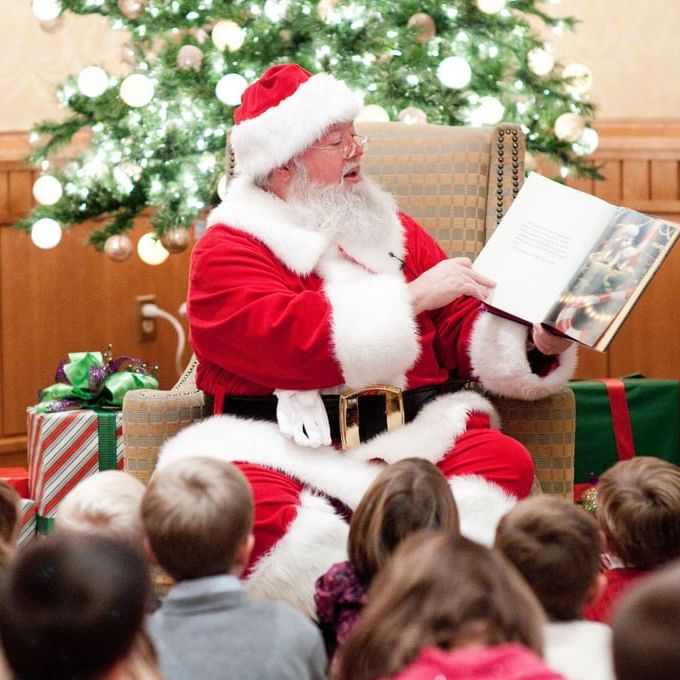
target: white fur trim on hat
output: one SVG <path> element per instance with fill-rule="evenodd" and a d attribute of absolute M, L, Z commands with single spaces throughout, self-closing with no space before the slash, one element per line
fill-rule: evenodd
<path fill-rule="evenodd" d="M 508 397 L 527 400 L 537 400 L 550 395 L 562 388 L 573 375 L 577 359 L 577 347 L 573 345 L 556 357 L 559 363 L 557 367 L 544 377 L 533 373 L 527 356 L 526 344 L 529 329 L 525 326 L 493 314 L 484 312 L 480 314 L 474 325 L 468 350 L 474 375 L 479 379 L 483 386 L 491 392 Z"/>
<path fill-rule="evenodd" d="M 299 86 L 293 94 L 258 116 L 247 120 L 234 127 L 231 132 L 230 141 L 235 156 L 235 173 L 252 177 L 266 176 L 274 169 L 283 165 L 303 151 L 322 135 L 329 126 L 341 122 L 351 122 L 358 114 L 361 104 L 359 97 L 343 82 L 326 73 L 321 73 L 313 76 Z"/>
<path fill-rule="evenodd" d="M 247 590 L 256 597 L 285 601 L 299 609 L 312 618 L 317 618 L 314 602 L 314 588 L 316 580 L 334 564 L 347 559 L 347 542 L 349 526 L 345 520 L 338 516 L 328 501 L 309 492 L 303 492 L 300 497 L 300 504 L 295 518 L 289 526 L 284 536 L 274 545 L 272 549 L 258 560 L 245 583 Z"/>

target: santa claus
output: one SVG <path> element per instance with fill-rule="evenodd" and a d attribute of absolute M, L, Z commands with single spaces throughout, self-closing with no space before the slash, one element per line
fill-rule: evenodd
<path fill-rule="evenodd" d="M 539 399 L 561 388 L 573 373 L 576 347 L 537 326 L 532 330 L 484 312 L 483 301 L 494 283 L 476 273 L 467 258 L 448 258 L 434 240 L 408 216 L 399 212 L 391 196 L 362 174 L 361 159 L 367 139 L 356 134 L 352 123 L 361 105 L 352 90 L 328 73 L 312 75 L 295 64 L 274 66 L 245 90 L 231 135 L 236 171 L 224 200 L 210 215 L 208 228 L 193 250 L 187 306 L 193 345 L 198 361 L 197 384 L 214 399 L 215 416 L 186 429 L 165 445 L 157 465 L 165 465 L 180 457 L 208 455 L 234 461 L 249 479 L 255 495 L 255 547 L 246 582 L 254 593 L 285 599 L 311 612 L 313 583 L 332 563 L 346 559 L 347 518 L 382 465 L 414 455 L 432 460 L 452 482 L 462 519 L 464 533 L 490 541 L 495 522 L 514 500 L 529 494 L 534 472 L 530 455 L 520 443 L 502 434 L 492 405 L 476 392 L 458 388 L 473 378 L 496 394 L 525 399 Z"/>

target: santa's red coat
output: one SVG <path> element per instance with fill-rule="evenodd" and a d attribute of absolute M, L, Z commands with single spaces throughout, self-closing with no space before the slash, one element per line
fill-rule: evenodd
<path fill-rule="evenodd" d="M 388 384 L 410 389 L 443 383 L 448 377 L 479 380 L 490 392 L 529 400 L 545 396 L 562 387 L 574 369 L 575 349 L 553 358 L 526 351 L 527 328 L 487 313 L 476 299 L 463 297 L 438 310 L 413 314 L 407 284 L 447 256 L 438 245 L 411 217 L 395 214 L 393 229 L 380 247 L 332 243 L 329 236 L 300 227 L 287 203 L 241 179 L 233 180 L 227 200 L 212 213 L 208 230 L 198 241 L 192 255 L 188 309 L 193 346 L 199 361 L 197 384 L 221 404 L 224 395 L 270 395 L 274 389 L 298 390 L 356 388 L 374 384 Z M 260 590 L 268 592 L 280 587 L 302 565 L 286 566 L 286 559 L 301 553 L 319 555 L 326 566 L 344 556 L 345 527 L 328 501 L 314 493 L 318 491 L 352 509 L 377 473 L 376 458 L 391 462 L 410 456 L 422 456 L 438 464 L 447 476 L 476 474 L 498 483 L 516 497 L 528 493 L 532 477 L 531 462 L 524 447 L 497 432 L 498 418 L 491 404 L 477 393 L 467 391 L 443 396 L 426 405 L 413 422 L 393 432 L 382 434 L 352 452 L 340 453 L 329 447 L 307 451 L 280 436 L 275 424 L 221 416 L 187 429 L 165 447 L 159 465 L 185 455 L 209 454 L 241 463 L 255 490 L 257 559 L 249 581 L 267 581 Z M 475 513 L 483 513 L 487 503 L 470 492 Z"/>

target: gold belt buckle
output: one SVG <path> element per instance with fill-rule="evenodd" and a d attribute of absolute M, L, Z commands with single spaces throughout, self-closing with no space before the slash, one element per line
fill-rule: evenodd
<path fill-rule="evenodd" d="M 405 419 L 402 389 L 386 385 L 373 385 L 358 389 L 345 391 L 339 395 L 339 425 L 342 449 L 355 448 L 360 445 L 359 422 L 359 397 L 373 393 L 382 394 L 385 398 L 385 411 L 387 427 L 387 431 L 391 431 L 405 424 Z"/>

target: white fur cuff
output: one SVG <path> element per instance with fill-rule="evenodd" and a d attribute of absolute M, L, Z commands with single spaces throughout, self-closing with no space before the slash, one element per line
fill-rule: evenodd
<path fill-rule="evenodd" d="M 526 345 L 528 328 L 520 324 L 489 313 L 482 313 L 475 323 L 470 342 L 469 351 L 473 372 L 486 389 L 499 395 L 526 400 L 535 400 L 546 397 L 564 387 L 573 374 L 576 366 L 577 350 L 575 344 L 557 357 L 559 366 L 544 377 L 533 373 L 527 356 Z"/>

